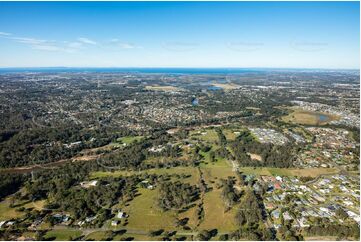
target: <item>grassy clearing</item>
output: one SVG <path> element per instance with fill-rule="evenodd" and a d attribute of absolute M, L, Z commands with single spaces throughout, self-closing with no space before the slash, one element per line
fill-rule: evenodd
<path fill-rule="evenodd" d="M 158 91 L 171 92 L 178 91 L 182 91 L 182 89 L 174 86 L 146 86 L 145 89 L 147 90 Z"/>
<path fill-rule="evenodd" d="M 86 240 L 103 241 L 107 239 L 107 232 L 105 231 L 96 231 L 91 233 L 86 236 Z"/>
<path fill-rule="evenodd" d="M 274 176 L 278 175 L 283 176 L 289 176 L 293 177 L 296 176 L 300 177 L 305 176 L 316 177 L 320 175 L 327 174 L 331 174 L 336 172 L 338 170 L 335 168 L 307 168 L 303 169 L 287 168 L 264 168 L 260 167 L 255 168 L 251 167 L 241 167 L 239 170 L 245 174 L 263 175 L 270 176 Z"/>
<path fill-rule="evenodd" d="M 26 237 L 26 239 L 31 238 L 31 239 L 35 239 L 35 232 L 27 231 L 23 233 L 22 236 L 25 240 Z"/>
<path fill-rule="evenodd" d="M 204 197 L 204 210 L 205 214 L 203 222 L 200 224 L 199 229 L 212 229 L 217 228 L 221 232 L 227 232 L 232 231 L 237 229 L 237 226 L 235 222 L 235 217 L 237 209 L 235 207 L 229 211 L 225 213 L 224 210 L 225 208 L 224 203 L 221 197 L 221 190 L 213 190 L 213 191 L 206 193 Z"/>
<path fill-rule="evenodd" d="M 122 235 L 118 235 L 114 236 L 113 241 L 120 241 L 125 239 L 126 238 L 133 238 L 134 241 L 151 241 L 155 239 L 146 235 L 134 234 L 130 233 L 126 233 Z"/>
<path fill-rule="evenodd" d="M 141 136 L 124 136 L 126 137 L 118 138 L 117 141 L 118 142 L 124 143 L 128 145 L 136 141 L 139 141 L 143 139 L 145 137 Z"/>
<path fill-rule="evenodd" d="M 214 162 L 210 162 L 209 156 L 207 157 L 205 157 L 205 162 L 200 163 L 200 167 L 203 168 L 229 168 L 230 166 L 226 159 L 220 157 L 216 157 L 216 161 Z"/>
<path fill-rule="evenodd" d="M 302 109 L 294 108 L 293 108 L 291 113 L 286 116 L 282 117 L 282 120 L 286 122 L 291 122 L 300 124 L 311 125 L 323 125 L 329 122 L 334 120 L 338 120 L 340 118 L 337 116 L 319 112 L 306 111 Z M 325 116 L 324 121 L 320 119 L 321 114 L 324 118 Z"/>
<path fill-rule="evenodd" d="M 304 237 L 304 240 L 307 241 L 337 241 L 337 237 L 335 236 L 313 236 L 311 237 Z"/>
<path fill-rule="evenodd" d="M 236 131 L 229 129 L 225 129 L 221 131 L 223 132 L 223 133 L 226 137 L 227 141 L 234 141 L 236 138 L 237 136 L 234 132 Z"/>
<path fill-rule="evenodd" d="M 0 202 L 0 220 L 8 220 L 21 217 L 26 213 L 22 212 L 16 210 L 20 208 L 20 207 L 29 208 L 33 208 L 37 210 L 41 210 L 43 207 L 45 203 L 45 201 L 37 201 L 35 202 L 23 201 L 22 200 L 21 205 L 14 207 L 10 207 L 11 202 L 11 198 L 9 197 L 4 200 Z M 14 204 L 20 204 L 19 202 L 18 202 Z"/>
<path fill-rule="evenodd" d="M 235 216 L 237 209 L 236 207 L 225 213 L 225 207 L 224 202 L 221 197 L 221 190 L 216 188 L 216 185 L 219 181 L 219 179 L 224 179 L 230 176 L 235 176 L 235 174 L 227 163 L 226 166 L 222 167 L 209 165 L 205 167 L 200 167 L 208 187 L 212 187 L 214 189 L 204 194 L 204 206 L 203 204 L 204 212 L 204 217 L 198 229 L 198 230 L 205 229 L 212 229 L 217 228 L 221 232 L 227 232 L 235 230 L 237 226 L 235 222 Z"/>
<path fill-rule="evenodd" d="M 194 130 L 190 132 L 190 136 L 193 137 L 194 137 L 200 140 L 212 143 L 214 143 L 218 141 L 218 136 L 215 130 L 213 129 L 207 129 L 203 130 L 203 129 L 201 130 Z"/>
<path fill-rule="evenodd" d="M 100 171 L 94 172 L 90 175 L 90 179 L 95 179 L 105 177 L 114 177 L 129 176 L 137 174 L 141 174 L 143 173 L 161 175 L 165 174 L 174 175 L 179 174 L 183 174 L 192 175 L 189 177 L 181 180 L 184 182 L 188 182 L 191 184 L 195 184 L 198 180 L 198 173 L 196 168 L 192 167 L 173 167 L 175 168 L 171 168 L 167 169 L 166 168 L 156 169 L 151 169 L 144 171 L 122 171 L 106 172 Z"/>
<path fill-rule="evenodd" d="M 209 166 L 205 167 L 202 167 L 202 170 L 204 173 L 205 178 L 211 181 L 211 180 L 215 180 L 217 178 L 222 178 L 224 179 L 228 177 L 229 176 L 235 176 L 235 174 L 230 166 L 226 167 L 222 167 Z"/>
<path fill-rule="evenodd" d="M 81 236 L 82 232 L 78 230 L 64 229 L 58 230 L 53 230 L 46 233 L 44 237 L 46 241 L 47 240 L 52 240 L 53 238 L 58 241 L 68 241 L 76 238 L 80 236 Z"/>
<path fill-rule="evenodd" d="M 127 228 L 136 229 L 147 231 L 159 229 L 161 228 L 170 230 L 174 229 L 174 225 L 175 217 L 176 216 L 175 211 L 168 211 L 164 212 L 157 206 L 158 190 L 138 189 L 141 195 L 137 196 L 134 200 L 129 203 L 131 204 L 123 209 L 129 215 Z"/>
<path fill-rule="evenodd" d="M 290 169 L 291 174 L 294 176 L 307 176 L 316 177 L 320 175 L 324 175 L 336 173 L 338 170 L 335 168 L 307 168 L 305 169 Z"/>
<path fill-rule="evenodd" d="M 213 83 L 212 85 L 216 87 L 219 87 L 225 90 L 229 90 L 238 89 L 240 86 L 233 83 Z"/>

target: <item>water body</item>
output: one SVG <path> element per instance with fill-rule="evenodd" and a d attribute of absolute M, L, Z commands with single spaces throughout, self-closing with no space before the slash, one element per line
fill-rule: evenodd
<path fill-rule="evenodd" d="M 70 73 L 87 72 L 92 73 L 92 72 L 115 73 L 140 73 L 163 74 L 161 73 L 170 74 L 236 74 L 254 72 L 261 72 L 266 70 L 259 68 L 261 69 L 253 68 L 255 69 L 243 68 L 73 68 L 61 67 L 47 68 L 0 68 L 0 73 L 24 73 L 28 72 L 49 73 Z"/>
<path fill-rule="evenodd" d="M 10 68 L 0 68 L 0 73 L 24 73 L 28 72 L 31 73 L 35 72 L 40 73 L 68 73 L 88 72 L 90 73 L 94 72 L 107 73 L 140 73 L 163 74 L 238 74 L 247 73 L 282 72 L 316 72 L 339 71 L 357 71 L 359 70 L 325 69 L 315 69 L 293 68 L 150 68 L 152 67 L 146 68 L 110 68 L 86 67 L 82 68 L 78 67 L 37 67 L 21 68 L 14 67 Z"/>
<path fill-rule="evenodd" d="M 214 86 L 210 86 L 206 89 L 212 91 L 222 90 L 223 88 L 222 87 Z"/>
<path fill-rule="evenodd" d="M 330 118 L 326 115 L 322 114 L 318 114 L 316 115 L 319 121 L 321 122 L 325 122 L 329 120 Z"/>
<path fill-rule="evenodd" d="M 193 98 L 192 103 L 193 106 L 198 106 L 199 104 L 199 100 L 197 98 Z"/>

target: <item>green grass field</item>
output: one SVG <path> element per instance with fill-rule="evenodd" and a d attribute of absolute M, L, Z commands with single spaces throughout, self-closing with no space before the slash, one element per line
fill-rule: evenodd
<path fill-rule="evenodd" d="M 300 177 L 305 176 L 316 177 L 320 175 L 327 174 L 332 174 L 336 172 L 338 170 L 335 168 L 307 168 L 303 169 L 289 168 L 267 168 L 259 167 L 255 168 L 251 167 L 241 167 L 239 170 L 245 174 L 264 175 L 269 176 L 273 175 L 273 176 L 277 175 L 284 176 L 290 176 L 294 177 L 296 176 Z"/>
<path fill-rule="evenodd" d="M 54 237 L 54 240 L 61 241 L 65 241 L 74 239 L 81 236 L 82 234 L 82 232 L 78 230 L 64 229 L 60 229 L 58 230 L 52 230 L 47 232 L 44 237 L 46 241 L 47 240 L 52 240 Z"/>
<path fill-rule="evenodd" d="M 212 229 L 217 228 L 219 232 L 227 232 L 232 231 L 237 229 L 237 226 L 235 220 L 237 210 L 236 206 L 229 211 L 225 212 L 224 213 L 225 207 L 224 203 L 221 197 L 221 190 L 215 189 L 210 192 L 207 192 L 204 197 L 204 211 L 205 213 L 203 222 L 200 224 L 199 229 L 208 229 L 208 230 Z"/>
<path fill-rule="evenodd" d="M 9 220 L 13 218 L 19 218 L 21 217 L 26 213 L 22 212 L 16 210 L 21 207 L 28 208 L 33 208 L 37 210 L 41 210 L 42 209 L 44 205 L 44 201 L 29 202 L 29 201 L 22 202 L 22 206 L 10 207 L 11 201 L 9 196 L 8 198 L 0 202 L 0 220 Z"/>
<path fill-rule="evenodd" d="M 216 143 L 214 142 L 218 141 L 218 136 L 215 130 L 213 129 L 202 129 L 200 130 L 195 130 L 190 132 L 190 136 L 193 137 L 194 137 L 202 141 L 205 141 L 211 143 Z"/>
<path fill-rule="evenodd" d="M 122 208 L 129 215 L 127 228 L 142 230 L 147 231 L 161 229 L 167 229 L 169 230 L 174 229 L 174 223 L 176 216 L 175 211 L 169 211 L 163 212 L 157 205 L 158 192 L 157 189 L 153 190 L 143 189 L 139 189 L 140 195 L 136 197 L 131 201 L 129 206 Z"/>
<path fill-rule="evenodd" d="M 296 108 L 291 108 L 291 113 L 286 116 L 282 117 L 282 120 L 286 122 L 290 122 L 294 123 L 310 125 L 323 125 L 331 121 L 340 119 L 339 118 L 338 116 L 337 116 L 324 113 L 307 111 L 302 109 Z M 320 120 L 320 115 L 323 115 L 325 118 L 325 120 Z"/>
<path fill-rule="evenodd" d="M 124 143 L 128 145 L 134 142 L 135 141 L 139 141 L 145 137 L 141 136 L 126 136 L 124 137 L 118 138 L 117 141 L 118 142 Z"/>
<path fill-rule="evenodd" d="M 105 177 L 113 177 L 130 176 L 136 174 L 142 173 L 153 174 L 161 175 L 166 174 L 172 175 L 183 174 L 189 175 L 191 176 L 181 180 L 184 182 L 187 182 L 191 184 L 195 184 L 198 180 L 198 173 L 196 168 L 192 167 L 173 167 L 175 168 L 171 168 L 167 169 L 166 168 L 156 169 L 151 169 L 144 171 L 137 172 L 135 171 L 122 171 L 106 172 L 100 171 L 91 173 L 90 178 L 91 179 L 95 179 Z"/>

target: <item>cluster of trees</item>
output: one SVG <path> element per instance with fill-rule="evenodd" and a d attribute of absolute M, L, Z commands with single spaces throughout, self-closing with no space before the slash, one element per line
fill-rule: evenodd
<path fill-rule="evenodd" d="M 294 154 L 296 153 L 299 148 L 293 144 L 286 144 L 282 146 L 270 144 L 271 143 L 260 143 L 254 139 L 250 131 L 242 131 L 241 133 L 231 145 L 231 148 L 235 157 L 234 158 L 238 161 L 241 166 L 266 167 L 279 167 L 283 168 L 288 167 L 292 167 L 293 165 Z M 257 160 L 251 159 L 249 153 L 253 153 L 257 154 L 261 156 L 262 160 Z"/>
<path fill-rule="evenodd" d="M 337 236 L 338 240 L 345 240 L 352 237 L 355 241 L 360 239 L 360 229 L 359 224 L 355 223 L 351 225 L 343 224 L 338 224 L 326 223 L 328 224 L 320 225 L 311 225 L 310 227 L 306 228 L 305 229 L 305 233 L 310 236 Z"/>
<path fill-rule="evenodd" d="M 87 188 L 80 187 L 80 182 L 86 179 L 90 170 L 94 169 L 84 164 L 81 169 L 78 165 L 71 164 L 76 167 L 75 169 L 69 165 L 55 170 L 41 172 L 42 174 L 27 182 L 25 185 L 27 193 L 27 198 L 31 200 L 48 199 L 49 202 L 46 208 L 57 211 L 66 211 L 70 213 L 72 218 L 83 220 L 87 217 L 97 215 L 95 225 L 101 226 L 105 220 L 112 218 L 110 208 L 116 203 L 120 201 L 126 202 L 132 200 L 136 195 L 136 186 L 141 181 L 139 177 L 135 176 L 116 178 L 103 178 L 99 180 L 96 186 Z M 49 222 L 53 224 L 57 221 L 49 217 Z"/>
<path fill-rule="evenodd" d="M 222 240 L 228 240 L 226 239 L 235 240 L 251 240 L 256 241 L 260 240 L 265 241 L 276 240 L 276 231 L 267 227 L 263 221 L 264 217 L 264 209 L 262 199 L 262 197 L 258 194 L 251 188 L 246 186 L 244 192 L 239 200 L 240 200 L 239 208 L 235 218 L 239 226 L 239 229 L 221 239 Z M 238 175 L 241 179 L 241 184 L 246 185 L 246 184 L 241 173 L 238 173 Z"/>
<path fill-rule="evenodd" d="M 179 181 L 174 182 L 167 182 L 161 183 L 159 191 L 158 204 L 165 211 L 170 209 L 181 210 L 187 209 L 190 204 L 195 201 L 199 198 L 200 191 L 198 187 L 194 185 L 193 186 L 188 183 L 182 183 Z"/>
<path fill-rule="evenodd" d="M 224 147 L 225 146 L 227 145 L 227 140 L 225 136 L 220 128 L 216 128 L 215 130 L 217 134 L 218 138 L 218 143 L 219 145 Z"/>
<path fill-rule="evenodd" d="M 241 196 L 241 194 L 235 190 L 234 185 L 235 185 L 235 181 L 233 177 L 229 177 L 226 179 L 222 179 L 221 182 L 222 186 L 222 190 L 221 194 L 222 198 L 225 203 L 226 207 L 226 211 L 227 211 L 236 203 L 237 203 Z"/>
<path fill-rule="evenodd" d="M 103 128 L 91 130 L 81 128 L 80 126 L 71 125 L 69 126 L 60 126 L 56 128 L 45 127 L 30 129 L 20 131 L 4 132 L 0 135 L 0 167 L 14 167 L 32 164 L 47 163 L 72 157 L 77 154 L 83 149 L 99 147 L 105 145 L 118 138 L 129 133 L 129 131 L 123 130 L 118 130 L 114 132 Z M 81 144 L 75 145 L 72 147 L 66 147 L 65 144 L 81 141 Z"/>
<path fill-rule="evenodd" d="M 278 236 L 279 236 L 281 240 L 295 241 L 299 241 L 303 240 L 303 238 L 302 234 L 293 227 L 291 221 L 288 221 L 282 220 L 282 225 L 278 230 Z"/>
<path fill-rule="evenodd" d="M 168 145 L 168 142 L 172 140 L 172 137 L 164 131 L 160 131 L 152 134 L 152 136 L 143 140 L 135 142 L 123 149 L 118 152 L 113 152 L 113 153 L 103 157 L 100 160 L 101 164 L 107 167 L 128 168 L 134 169 L 135 168 L 142 169 L 146 169 L 151 168 L 151 165 L 142 163 L 148 158 L 155 157 L 166 157 L 177 158 L 180 154 L 180 150 L 178 146 L 174 146 Z M 156 147 L 158 146 L 164 146 L 164 149 L 160 152 L 149 152 L 148 149 L 152 147 Z M 175 160 L 173 166 L 177 163 Z M 168 163 L 172 166 L 172 163 Z"/>
<path fill-rule="evenodd" d="M 236 215 L 236 219 L 237 223 L 241 226 L 251 227 L 263 222 L 264 212 L 262 208 L 262 199 L 258 196 L 256 195 L 252 189 L 248 188 L 246 188 L 245 193 L 242 197 L 241 201 L 240 202 L 240 207 Z"/>
<path fill-rule="evenodd" d="M 200 241 L 208 241 L 213 237 L 214 237 L 218 234 L 218 230 L 217 229 L 213 229 L 211 230 L 202 230 L 195 236 L 195 240 Z"/>
<path fill-rule="evenodd" d="M 256 241 L 274 241 L 276 240 L 275 231 L 266 227 L 262 225 L 256 225 L 253 227 L 242 227 L 237 230 L 236 231 L 226 235 L 220 237 L 220 240 L 228 240 L 237 241 L 241 240 Z"/>
<path fill-rule="evenodd" d="M 51 169 L 41 170 L 33 173 L 32 179 L 28 180 L 25 184 L 25 187 L 28 194 L 30 200 L 45 199 L 52 195 L 66 191 L 72 187 L 87 179 L 89 172 L 99 169 L 97 163 L 83 162 L 79 162 L 77 163 L 68 163 L 61 166 L 55 169 Z"/>
<path fill-rule="evenodd" d="M 23 174 L 1 174 L 0 177 L 0 201 L 7 196 L 14 193 L 18 191 L 18 190 L 29 177 L 29 175 Z"/>

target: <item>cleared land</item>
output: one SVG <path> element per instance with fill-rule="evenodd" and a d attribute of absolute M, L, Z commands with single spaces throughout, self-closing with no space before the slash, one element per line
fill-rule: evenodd
<path fill-rule="evenodd" d="M 12 202 L 10 197 L 8 197 L 8 198 L 0 202 L 0 220 L 9 220 L 15 218 L 19 218 L 21 217 L 26 213 L 22 211 L 17 210 L 22 207 L 27 208 L 33 208 L 36 210 L 41 210 L 43 207 L 45 202 L 43 201 L 29 202 L 31 201 L 24 201 L 20 203 L 14 203 L 11 207 Z"/>
<path fill-rule="evenodd" d="M 82 232 L 78 230 L 64 229 L 60 229 L 62 230 L 53 230 L 46 233 L 44 237 L 47 240 L 66 241 L 72 240 L 81 236 L 82 234 Z"/>
<path fill-rule="evenodd" d="M 129 215 L 127 228 L 136 229 L 147 231 L 154 230 L 161 228 L 169 230 L 174 229 L 174 224 L 176 216 L 176 211 L 169 211 L 163 212 L 157 205 L 158 193 L 157 189 L 153 190 L 143 189 L 139 189 L 140 195 L 136 197 L 133 201 L 131 201 L 129 206 L 123 208 L 123 210 Z"/>
<path fill-rule="evenodd" d="M 265 175 L 269 176 L 274 175 L 298 177 L 316 177 L 320 175 L 322 175 L 333 174 L 337 172 L 337 168 L 308 168 L 304 169 L 286 168 L 260 168 L 246 167 L 242 167 L 241 166 L 240 171 L 246 174 Z"/>
<path fill-rule="evenodd" d="M 337 116 L 318 112 L 306 111 L 301 109 L 295 108 L 291 108 L 292 112 L 286 116 L 285 116 L 281 119 L 286 122 L 290 122 L 295 123 L 309 125 L 323 125 L 335 120 L 337 120 L 340 118 Z"/>
<path fill-rule="evenodd" d="M 231 90 L 240 88 L 240 86 L 233 83 L 213 83 L 212 85 L 216 87 L 219 87 L 225 90 Z"/>
<path fill-rule="evenodd" d="M 161 91 L 167 92 L 182 91 L 182 89 L 177 87 L 171 86 L 146 86 L 145 88 L 146 90 Z"/>

